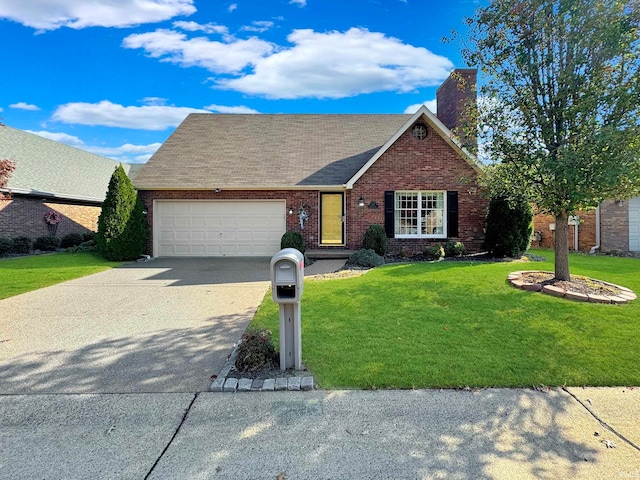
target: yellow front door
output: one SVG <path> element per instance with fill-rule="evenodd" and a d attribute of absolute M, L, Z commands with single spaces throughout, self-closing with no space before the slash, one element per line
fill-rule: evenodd
<path fill-rule="evenodd" d="M 341 245 L 344 243 L 343 234 L 343 193 L 321 193 L 321 244 L 328 245 Z"/>

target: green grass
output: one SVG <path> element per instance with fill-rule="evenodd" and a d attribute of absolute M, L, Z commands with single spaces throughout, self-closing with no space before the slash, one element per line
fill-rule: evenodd
<path fill-rule="evenodd" d="M 83 252 L 79 253 L 62 253 L 31 256 L 0 260 L 0 299 L 9 297 L 87 275 L 105 270 L 122 264 L 122 262 L 110 262 L 91 252 Z"/>
<path fill-rule="evenodd" d="M 536 254 L 547 256 L 547 262 L 515 263 L 486 263 L 452 262 L 389 265 L 372 270 L 363 276 L 344 279 L 305 282 L 302 304 L 302 332 L 303 361 L 313 373 L 317 382 L 324 388 L 504 387 L 551 385 L 640 385 L 640 300 L 620 306 L 574 302 L 516 289 L 506 283 L 507 273 L 521 269 L 553 270 L 553 251 L 535 250 Z M 619 284 L 640 292 L 640 260 L 572 254 L 570 260 L 571 272 Z M 266 327 L 278 335 L 278 306 L 272 301 L 268 292 L 252 323 L 252 327 Z"/>

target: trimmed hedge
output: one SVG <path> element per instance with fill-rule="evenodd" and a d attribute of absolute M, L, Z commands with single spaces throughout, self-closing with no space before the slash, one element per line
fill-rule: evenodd
<path fill-rule="evenodd" d="M 305 250 L 304 240 L 301 233 L 293 231 L 286 231 L 281 238 L 281 249 L 288 248 L 294 248 L 304 254 Z"/>
<path fill-rule="evenodd" d="M 374 250 L 378 255 L 383 256 L 385 255 L 387 248 L 387 237 L 383 226 L 378 224 L 371 224 L 368 228 L 363 237 L 362 248 Z"/>

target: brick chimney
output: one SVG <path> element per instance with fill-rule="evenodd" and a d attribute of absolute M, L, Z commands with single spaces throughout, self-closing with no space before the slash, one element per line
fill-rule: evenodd
<path fill-rule="evenodd" d="M 465 137 L 462 132 L 456 128 L 462 126 L 462 119 L 465 114 L 465 110 L 466 104 L 470 101 L 475 103 L 477 95 L 476 91 L 477 73 L 477 69 L 455 69 L 450 75 L 436 91 L 437 109 L 437 116 L 444 125 L 451 130 L 453 130 L 460 139 L 463 145 L 475 144 L 477 139 Z"/>

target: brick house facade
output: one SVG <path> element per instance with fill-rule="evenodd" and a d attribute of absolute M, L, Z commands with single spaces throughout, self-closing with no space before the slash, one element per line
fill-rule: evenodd
<path fill-rule="evenodd" d="M 487 201 L 479 191 L 477 180 L 478 172 L 437 134 L 433 133 L 422 140 L 413 137 L 409 128 L 395 142 L 354 185 L 353 189 L 344 191 L 344 213 L 345 243 L 338 246 L 322 245 L 320 237 L 320 194 L 331 191 L 316 189 L 294 190 L 233 190 L 229 189 L 211 190 L 139 190 L 139 195 L 147 207 L 150 232 L 146 253 L 153 255 L 154 201 L 183 201 L 284 200 L 287 206 L 307 205 L 309 219 L 304 229 L 300 228 L 297 214 L 286 214 L 286 231 L 300 231 L 308 249 L 359 249 L 365 232 L 371 224 L 385 225 L 385 191 L 431 191 L 456 192 L 458 200 L 458 233 L 437 239 L 417 238 L 389 238 L 388 252 L 393 253 L 404 251 L 410 253 L 421 253 L 426 246 L 443 243 L 448 240 L 461 241 L 471 251 L 478 251 L 482 245 Z M 359 206 L 360 197 L 365 200 L 365 207 Z"/>
<path fill-rule="evenodd" d="M 595 247 L 604 252 L 627 252 L 640 250 L 640 231 L 638 230 L 640 213 L 640 198 L 622 200 L 606 200 L 597 209 L 586 211 L 580 211 L 576 213 L 580 220 L 578 227 L 578 251 L 589 252 Z M 541 235 L 541 241 L 534 241 L 531 245 L 547 248 L 555 248 L 555 235 L 552 227 L 555 223 L 555 217 L 539 213 L 534 216 L 534 230 Z M 569 230 L 568 246 L 570 250 L 575 250 L 575 227 L 570 225 Z M 632 219 L 635 219 L 635 231 Z"/>
<path fill-rule="evenodd" d="M 43 216 L 49 211 L 52 210 L 60 214 L 61 219 L 56 230 L 56 236 L 61 238 L 70 233 L 84 233 L 96 231 L 98 217 L 101 211 L 101 205 L 93 203 L 65 203 L 58 201 L 19 195 L 14 195 L 8 200 L 0 200 L 0 237 L 13 238 L 23 236 L 33 239 L 50 234 Z"/>

